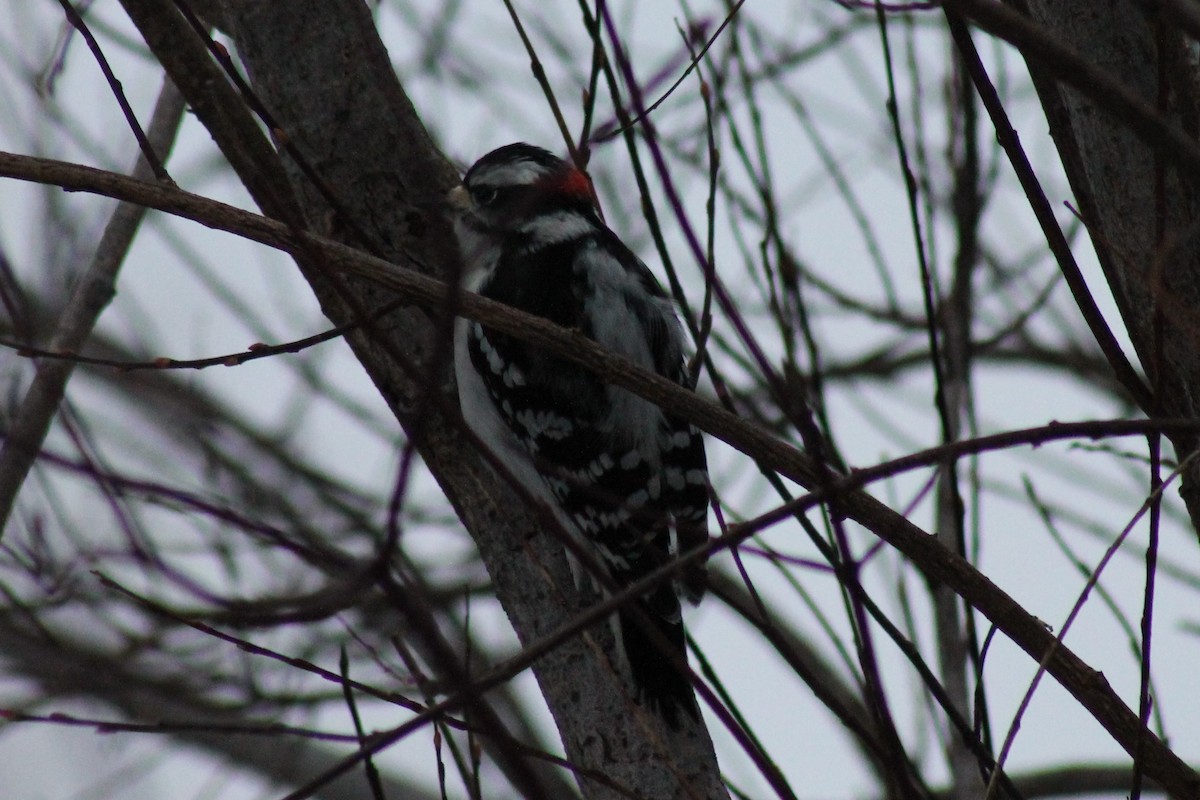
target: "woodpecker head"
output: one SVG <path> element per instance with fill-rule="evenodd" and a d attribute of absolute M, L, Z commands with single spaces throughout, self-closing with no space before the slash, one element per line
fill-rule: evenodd
<path fill-rule="evenodd" d="M 598 223 L 589 182 L 586 176 L 572 165 L 543 149 L 523 143 L 515 143 L 498 148 L 479 159 L 467 172 L 461 185 L 450 192 L 449 201 L 456 214 L 455 229 L 465 256 L 505 242 L 536 248 L 543 245 L 572 238 L 592 229 Z"/>

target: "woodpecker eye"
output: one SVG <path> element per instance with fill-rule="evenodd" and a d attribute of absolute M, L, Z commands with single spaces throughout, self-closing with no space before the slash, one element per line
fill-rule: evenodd
<path fill-rule="evenodd" d="M 481 187 L 471 191 L 473 199 L 478 206 L 488 206 L 494 203 L 498 197 L 499 193 L 497 189 L 488 187 Z"/>

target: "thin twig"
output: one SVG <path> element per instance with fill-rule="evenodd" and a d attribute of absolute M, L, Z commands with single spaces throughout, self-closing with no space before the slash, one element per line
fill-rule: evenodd
<path fill-rule="evenodd" d="M 1027 710 L 1042 678 L 1048 670 L 1048 666 L 1055 654 L 1063 645 L 1066 635 L 1082 610 L 1085 603 L 1103 571 L 1131 533 L 1138 521 L 1157 505 L 1163 492 L 1198 454 L 1194 452 L 1151 492 L 1142 505 L 1107 549 L 1083 588 L 1055 637 L 1052 645 L 1041 658 L 1034 676 L 1019 705 L 997 758 L 997 764 L 1002 766 L 1006 760 L 1020 728 L 1020 721 Z M 1147 730 L 1144 721 L 1140 720 L 1132 744 L 1127 750 L 1132 750 L 1131 755 L 1137 756 L 1153 735 Z M 987 787 L 986 800 L 996 797 L 998 770 Z M 1168 791 L 1179 791 L 1168 787 Z"/>
<path fill-rule="evenodd" d="M 347 648 L 343 645 L 340 649 L 339 666 L 343 696 L 353 724 L 357 743 L 361 748 L 366 739 L 361 719 L 350 683 L 349 676 L 349 660 Z M 379 773 L 370 755 L 366 755 L 363 760 L 364 771 L 374 800 L 386 800 L 381 783 Z"/>
<path fill-rule="evenodd" d="M 1111 367 L 1115 377 L 1144 411 L 1153 408 L 1153 394 L 1133 368 L 1096 303 L 1075 259 L 1070 246 L 1058 222 L 998 95 L 983 65 L 965 24 L 954 12 L 947 10 L 948 26 L 996 131 L 998 141 L 1007 155 L 1051 250 L 1084 320 Z"/>
<path fill-rule="evenodd" d="M 363 325 L 365 321 L 357 320 L 311 336 L 276 345 L 257 343 L 251 345 L 244 351 L 195 359 L 176 359 L 168 357 L 157 357 L 147 361 L 136 361 L 86 356 L 67 350 L 53 350 L 29 346 L 0 336 L 0 346 L 12 349 L 20 356 L 38 359 L 65 361 L 75 364 L 110 367 L 125 372 L 144 370 L 174 370 L 181 369 L 200 370 L 217 366 L 234 367 L 259 359 L 284 354 L 295 354 L 320 344 L 343 337 L 349 332 Z M 377 319 L 394 311 L 402 303 L 393 301 L 383 306 L 371 316 Z"/>
<path fill-rule="evenodd" d="M 692 57 L 689 65 L 676 80 L 663 93 L 659 98 L 651 103 L 634 117 L 624 123 L 619 127 L 606 133 L 604 138 L 612 138 L 622 133 L 643 121 L 673 94 L 692 71 L 696 69 L 700 61 L 733 20 L 744 4 L 746 0 L 737 0 L 733 7 L 698 52 L 691 52 L 691 44 L 685 35 L 684 42 Z"/>
<path fill-rule="evenodd" d="M 543 92 L 560 131 L 563 140 L 568 149 L 573 164 L 582 169 L 587 166 L 581 158 L 581 153 L 574 140 L 539 57 L 511 0 L 504 0 L 505 6 L 530 60 L 530 69 Z"/>
<path fill-rule="evenodd" d="M 141 126 L 127 99 L 122 85 L 113 72 L 97 41 L 84 20 L 69 0 L 58 0 L 70 23 L 79 31 L 96 60 L 138 144 L 143 158 L 156 179 L 169 185 L 175 185 L 151 140 Z"/>

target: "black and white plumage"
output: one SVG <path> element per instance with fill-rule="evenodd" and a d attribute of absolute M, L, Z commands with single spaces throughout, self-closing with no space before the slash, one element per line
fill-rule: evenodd
<path fill-rule="evenodd" d="M 455 329 L 455 367 L 464 419 L 517 479 L 552 510 L 565 529 L 591 548 L 618 588 L 630 584 L 669 561 L 677 553 L 701 546 L 707 541 L 708 482 L 703 440 L 697 428 L 627 391 L 610 385 L 583 367 L 464 318 Z M 585 175 L 543 149 L 519 143 L 496 149 L 473 165 L 451 197 L 457 212 L 455 228 L 465 267 L 465 288 L 578 331 L 636 364 L 691 389 L 685 368 L 683 334 L 669 299 L 646 266 L 599 220 Z M 699 711 L 689 682 L 626 607 L 615 617 L 619 654 L 639 697 L 675 726 L 680 708 L 695 718 Z M 687 659 L 678 593 L 697 603 L 704 589 L 704 566 L 697 566 L 634 601 L 641 614 L 665 637 L 680 664 Z M 572 559 L 578 582 L 585 571 Z"/>

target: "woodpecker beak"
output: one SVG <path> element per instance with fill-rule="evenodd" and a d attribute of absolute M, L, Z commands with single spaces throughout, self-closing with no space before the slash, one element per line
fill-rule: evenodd
<path fill-rule="evenodd" d="M 462 213 L 471 210 L 473 204 L 469 194 L 464 185 L 458 185 L 447 194 L 447 201 L 451 208 L 458 212 Z"/>

